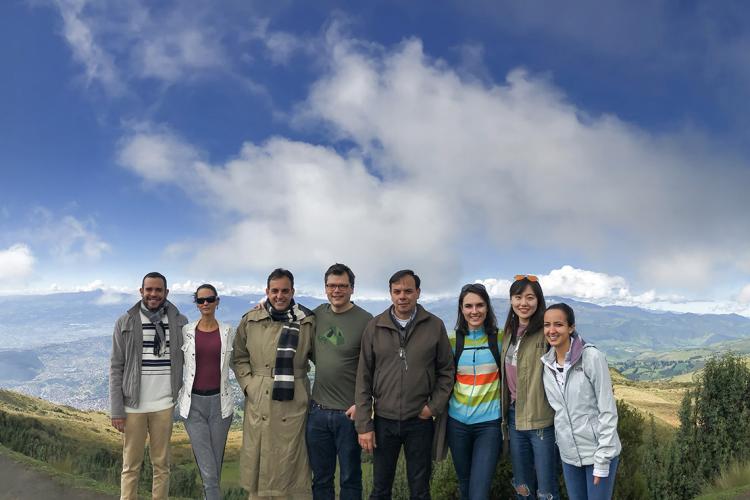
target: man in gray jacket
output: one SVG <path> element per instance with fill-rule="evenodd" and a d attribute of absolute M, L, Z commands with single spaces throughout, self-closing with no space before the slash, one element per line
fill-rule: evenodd
<path fill-rule="evenodd" d="M 417 303 L 420 293 L 420 279 L 412 270 L 403 270 L 395 273 L 388 282 L 393 306 L 371 320 L 363 333 L 355 394 L 355 423 L 360 445 L 366 451 L 374 454 L 373 477 L 374 486 L 370 499 L 390 499 L 399 453 L 403 445 L 407 466 L 407 473 L 411 499 L 430 499 L 429 480 L 431 472 L 432 448 L 434 427 L 433 418 L 445 410 L 453 385 L 455 370 L 451 346 L 442 320 L 427 311 Z"/>
<path fill-rule="evenodd" d="M 168 293 L 166 278 L 160 273 L 152 272 L 145 275 L 140 292 L 142 299 L 117 320 L 114 328 L 110 370 L 110 392 L 111 420 L 113 427 L 124 434 L 123 449 L 123 468 L 121 476 L 121 499 L 138 499 L 138 479 L 143 460 L 146 438 L 148 434 L 153 473 L 152 499 L 167 499 L 169 487 L 169 444 L 172 430 L 173 410 L 182 382 L 182 328 L 187 322 L 187 318 L 181 314 L 173 304 L 166 300 Z"/>

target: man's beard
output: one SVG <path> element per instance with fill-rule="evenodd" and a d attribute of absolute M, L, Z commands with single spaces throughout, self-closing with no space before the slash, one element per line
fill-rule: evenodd
<path fill-rule="evenodd" d="M 166 299 L 164 299 L 154 308 L 150 308 L 147 303 L 146 299 L 142 299 L 142 305 L 147 309 L 150 311 L 156 311 L 162 307 L 166 301 Z"/>

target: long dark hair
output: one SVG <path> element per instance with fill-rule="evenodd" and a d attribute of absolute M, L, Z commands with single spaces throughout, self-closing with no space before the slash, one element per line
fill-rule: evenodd
<path fill-rule="evenodd" d="M 509 290 L 510 306 L 504 329 L 505 334 L 511 333 L 511 342 L 515 344 L 517 332 L 519 325 L 519 319 L 513 310 L 512 301 L 512 296 L 522 294 L 526 287 L 530 286 L 537 299 L 537 309 L 529 319 L 529 324 L 526 331 L 531 333 L 535 332 L 543 327 L 544 313 L 546 309 L 546 305 L 542 289 L 538 281 L 529 280 L 527 276 L 521 279 L 514 281 Z"/>
<path fill-rule="evenodd" d="M 491 301 L 487 291 L 484 285 L 477 283 L 464 285 L 461 290 L 458 300 L 458 311 L 455 329 L 457 335 L 460 334 L 465 336 L 468 332 L 468 323 L 463 314 L 462 307 L 463 300 L 468 293 L 473 293 L 479 296 L 486 303 L 487 313 L 483 325 L 485 334 L 489 335 L 490 333 L 497 332 L 497 321 Z"/>

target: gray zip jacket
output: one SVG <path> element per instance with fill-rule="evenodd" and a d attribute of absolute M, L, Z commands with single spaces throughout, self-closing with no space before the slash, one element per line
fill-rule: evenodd
<path fill-rule="evenodd" d="M 125 405 L 136 409 L 139 404 L 143 342 L 143 333 L 140 315 L 140 308 L 141 302 L 138 302 L 116 321 L 113 334 L 109 385 L 111 418 L 126 418 Z M 166 311 L 169 328 L 170 360 L 171 370 L 171 385 L 173 401 L 177 402 L 182 383 L 183 359 L 182 342 L 182 328 L 188 321 L 186 317 L 180 313 L 174 305 L 166 301 Z"/>
<path fill-rule="evenodd" d="M 610 462 L 621 453 L 621 445 L 617 431 L 618 416 L 606 356 L 592 344 L 588 344 L 575 333 L 571 338 L 571 347 L 566 360 L 565 384 L 561 387 L 556 380 L 555 352 L 553 347 L 541 358 L 544 365 L 543 382 L 548 401 L 555 411 L 554 423 L 556 439 L 562 461 L 568 464 L 580 467 L 593 464 L 597 475 L 604 477 L 608 476 Z"/>

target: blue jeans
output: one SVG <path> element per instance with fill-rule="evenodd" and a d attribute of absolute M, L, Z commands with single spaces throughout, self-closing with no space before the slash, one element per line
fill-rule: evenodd
<path fill-rule="evenodd" d="M 354 499 L 358 500 L 362 498 L 361 451 L 358 441 L 358 437 L 352 421 L 347 418 L 343 410 L 335 410 L 323 409 L 313 403 L 311 405 L 306 426 L 306 439 L 309 459 L 313 474 L 313 500 L 333 500 L 335 496 L 334 480 L 337 455 L 339 462 L 339 469 L 340 499 L 345 500 Z"/>
<path fill-rule="evenodd" d="M 535 498 L 531 495 L 536 494 L 536 499 L 555 500 L 559 499 L 558 474 L 558 468 L 559 456 L 554 434 L 554 427 L 550 426 L 542 429 L 520 431 L 515 428 L 515 405 L 511 405 L 508 422 L 511 460 L 513 472 L 513 485 L 516 490 L 518 499 Z"/>
<path fill-rule="evenodd" d="M 460 496 L 460 500 L 487 500 L 495 471 L 498 458 L 502 444 L 502 436 L 499 419 L 468 425 L 449 417 L 447 425 L 447 439 L 458 480 Z"/>
<path fill-rule="evenodd" d="M 612 498 L 615 480 L 615 476 L 619 460 L 619 456 L 613 459 L 610 464 L 609 475 L 605 478 L 600 478 L 600 483 L 594 487 L 593 480 L 593 465 L 579 467 L 567 464 L 563 462 L 563 471 L 566 487 L 570 500 L 609 500 Z"/>

